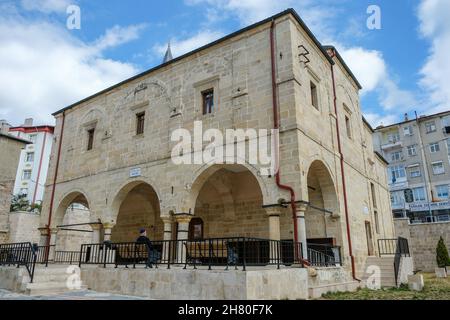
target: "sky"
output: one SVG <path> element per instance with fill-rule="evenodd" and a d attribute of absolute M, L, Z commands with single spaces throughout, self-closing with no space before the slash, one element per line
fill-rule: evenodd
<path fill-rule="evenodd" d="M 335 45 L 362 85 L 361 104 L 364 115 L 374 127 L 401 121 L 406 113 L 413 118 L 415 110 L 420 116 L 450 109 L 450 86 L 447 79 L 450 72 L 450 0 L 200 0 L 174 0 L 160 1 L 138 0 L 0 0 L 0 119 L 6 119 L 13 125 L 21 125 L 25 118 L 33 117 L 36 124 L 54 124 L 52 113 L 127 78 L 160 64 L 169 40 L 175 57 L 190 51 L 246 26 L 289 8 L 296 10 L 323 45 Z M 373 11 L 368 10 L 374 5 L 379 9 L 379 28 L 368 28 L 367 21 L 373 22 Z M 80 28 L 68 28 L 68 21 L 73 22 L 74 5 L 80 9 Z"/>

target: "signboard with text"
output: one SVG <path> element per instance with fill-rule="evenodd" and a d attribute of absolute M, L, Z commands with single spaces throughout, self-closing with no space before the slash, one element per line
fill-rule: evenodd
<path fill-rule="evenodd" d="M 411 204 L 409 205 L 410 209 L 410 211 L 415 212 L 423 211 L 436 210 L 445 210 L 450 209 L 450 201 L 443 201 L 443 202 L 423 203 L 415 204 Z"/>

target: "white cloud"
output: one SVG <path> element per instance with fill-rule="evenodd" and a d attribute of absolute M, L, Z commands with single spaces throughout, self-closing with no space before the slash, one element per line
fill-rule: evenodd
<path fill-rule="evenodd" d="M 112 28 L 107 30 L 105 34 L 100 38 L 96 42 L 96 46 L 98 50 L 104 50 L 108 48 L 115 47 L 128 42 L 138 39 L 141 31 L 146 28 L 146 24 L 140 24 L 138 25 L 133 25 L 126 27 L 115 26 Z"/>
<path fill-rule="evenodd" d="M 369 123 L 370 123 L 373 128 L 375 128 L 381 125 L 389 125 L 394 123 L 398 120 L 398 116 L 393 114 L 387 115 L 382 115 L 375 113 L 365 113 L 364 116 Z"/>
<path fill-rule="evenodd" d="M 46 14 L 55 12 L 58 13 L 65 13 L 69 5 L 74 4 L 74 1 L 70 0 L 21 0 L 21 5 L 25 10 L 34 11 L 39 11 Z"/>
<path fill-rule="evenodd" d="M 217 31 L 213 31 L 205 30 L 200 32 L 193 36 L 186 39 L 171 39 L 171 49 L 174 57 L 182 55 L 214 41 L 222 37 L 224 33 Z M 156 44 L 153 49 L 159 56 L 163 57 L 167 49 L 167 44 Z"/>
<path fill-rule="evenodd" d="M 418 15 L 420 22 L 420 34 L 431 42 L 430 52 L 425 64 L 420 72 L 421 76 L 420 84 L 425 91 L 433 111 L 442 111 L 450 109 L 450 87 L 449 83 L 450 65 L 450 59 L 448 55 L 450 51 L 450 21 L 449 17 L 450 7 L 450 1 L 446 0 L 422 0 L 418 11 Z"/>
<path fill-rule="evenodd" d="M 103 89 L 137 73 L 136 67 L 128 63 L 113 60 L 103 57 L 103 50 L 112 46 L 121 44 L 136 37 L 132 27 L 122 29 L 118 27 L 113 28 L 97 41 L 91 44 L 83 42 L 73 36 L 64 27 L 45 22 L 31 21 L 16 16 L 10 17 L 0 16 L 0 42 L 2 46 L 0 53 L 0 84 L 0 118 L 5 118 L 13 124 L 22 124 L 24 117 L 34 117 L 38 123 L 54 123 L 51 113 Z"/>

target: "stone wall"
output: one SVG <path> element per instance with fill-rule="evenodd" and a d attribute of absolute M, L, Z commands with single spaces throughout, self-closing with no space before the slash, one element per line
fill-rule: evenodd
<path fill-rule="evenodd" d="M 9 214 L 9 223 L 10 233 L 8 242 L 13 243 L 19 243 L 26 242 L 35 243 L 39 243 L 40 237 L 40 233 L 38 229 L 39 228 L 40 216 L 39 214 L 24 212 L 13 212 Z"/>
<path fill-rule="evenodd" d="M 409 242 L 410 251 L 413 256 L 415 269 L 427 272 L 434 272 L 434 270 L 437 266 L 436 257 L 436 248 L 440 237 L 443 237 L 448 249 L 450 250 L 450 222 L 419 224 L 410 224 L 408 219 L 394 219 L 397 236 L 407 238 Z"/>

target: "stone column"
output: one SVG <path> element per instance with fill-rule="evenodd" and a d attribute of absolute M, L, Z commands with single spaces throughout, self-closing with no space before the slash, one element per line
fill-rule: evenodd
<path fill-rule="evenodd" d="M 173 220 L 172 216 L 163 216 L 161 218 L 164 224 L 164 230 L 163 241 L 164 239 L 163 245 L 162 260 L 163 262 L 167 262 L 170 257 L 170 260 L 174 260 L 173 259 L 174 250 L 172 249 L 175 244 L 175 243 L 171 241 L 173 240 L 172 236 L 172 232 Z"/>
<path fill-rule="evenodd" d="M 178 222 L 177 247 L 177 257 L 176 262 L 179 263 L 185 263 L 186 261 L 186 249 L 184 243 L 186 242 L 182 240 L 188 240 L 189 232 L 189 226 L 190 222 L 193 217 L 193 215 L 189 214 L 176 214 L 175 217 L 177 224 Z"/>
<path fill-rule="evenodd" d="M 307 205 L 302 203 L 297 205 L 297 210 L 296 214 L 297 222 L 297 230 L 298 240 L 302 245 L 303 258 L 308 260 L 307 244 L 306 227 L 305 214 L 308 206 Z"/>
<path fill-rule="evenodd" d="M 105 223 L 103 224 L 104 234 L 104 238 L 103 240 L 104 242 L 111 241 L 112 228 L 113 229 L 115 225 L 115 223 L 110 222 L 112 223 Z"/>
<path fill-rule="evenodd" d="M 56 246 L 57 236 L 58 230 L 57 228 L 53 228 L 51 229 L 50 230 L 50 241 L 49 256 L 49 260 L 54 260 L 55 256 Z"/>
<path fill-rule="evenodd" d="M 96 223 L 91 223 L 90 226 L 92 230 L 92 233 L 91 244 L 98 244 L 102 243 L 101 234 L 101 232 L 102 224 Z"/>
<path fill-rule="evenodd" d="M 277 263 L 278 258 L 281 251 L 281 246 L 279 241 L 281 240 L 280 223 L 281 208 L 278 206 L 270 206 L 264 208 L 268 217 L 269 229 L 269 240 L 275 240 L 270 242 L 270 257 L 271 263 Z"/>
<path fill-rule="evenodd" d="M 39 246 L 41 246 L 42 247 L 47 245 L 48 231 L 49 230 L 45 227 L 44 227 L 37 229 L 40 231 L 40 235 Z"/>

